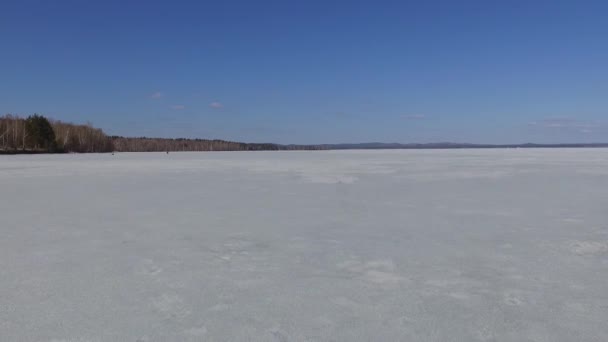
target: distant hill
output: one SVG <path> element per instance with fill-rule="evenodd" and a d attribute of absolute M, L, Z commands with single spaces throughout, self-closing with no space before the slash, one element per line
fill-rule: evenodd
<path fill-rule="evenodd" d="M 537 144 L 533 143 L 517 144 L 483 144 L 461 143 L 439 142 L 441 143 L 412 143 L 408 144 L 392 143 L 368 142 L 370 143 L 355 143 L 333 144 L 325 144 L 319 145 L 322 149 L 331 150 L 367 149 L 453 149 L 476 148 L 586 148 L 601 147 L 605 148 L 608 147 L 608 143 L 572 143 L 550 144 Z"/>

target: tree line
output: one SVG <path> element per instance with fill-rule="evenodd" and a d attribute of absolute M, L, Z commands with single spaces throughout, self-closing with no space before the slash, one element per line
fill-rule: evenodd
<path fill-rule="evenodd" d="M 120 152 L 136 152 L 175 151 L 262 151 L 295 150 L 319 150 L 324 148 L 319 145 L 284 145 L 269 143 L 247 143 L 230 141 L 214 139 L 215 140 L 203 139 L 191 139 L 179 138 L 175 139 L 161 138 L 135 137 L 128 137 L 112 136 L 115 151 Z"/>
<path fill-rule="evenodd" d="M 274 150 L 312 150 L 325 149 L 320 145 L 283 145 L 268 143 L 246 143 L 222 140 L 194 139 L 176 139 L 137 137 L 108 136 L 100 129 L 94 127 L 90 124 L 83 125 L 63 122 L 58 120 L 47 119 L 43 116 L 35 114 L 26 118 L 10 115 L 0 116 L 0 153 L 67 153 L 72 152 L 81 153 L 104 152 L 132 152 L 187 151 L 251 151 Z"/>
<path fill-rule="evenodd" d="M 101 129 L 95 128 L 89 124 L 83 125 L 63 122 L 58 120 L 50 120 L 40 115 L 35 114 L 26 118 L 10 115 L 0 116 L 0 151 L 7 153 L 39 153 L 48 152 L 52 153 L 73 152 L 83 153 L 88 152 L 113 152 L 113 141 Z"/>
<path fill-rule="evenodd" d="M 125 137 L 113 136 L 112 139 L 116 152 L 143 152 L 166 151 L 241 151 L 264 150 L 280 150 L 281 146 L 274 144 L 267 144 L 245 143 L 221 140 L 195 139 L 186 139 L 180 138 L 176 139 L 137 137 Z"/>

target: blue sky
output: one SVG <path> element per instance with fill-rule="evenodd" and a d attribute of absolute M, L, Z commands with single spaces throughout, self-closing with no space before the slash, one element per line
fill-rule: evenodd
<path fill-rule="evenodd" d="M 443 141 L 488 143 L 608 141 L 608 1 L 212 1 L 58 1 L 1 0 L 0 5 L 0 113 L 30 114 L 35 112 L 66 121 L 91 122 L 111 134 L 139 136 L 222 138 L 243 141 L 290 143 L 385 142 L 422 142 Z"/>

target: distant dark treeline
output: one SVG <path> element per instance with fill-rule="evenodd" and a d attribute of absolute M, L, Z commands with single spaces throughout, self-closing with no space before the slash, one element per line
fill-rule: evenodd
<path fill-rule="evenodd" d="M 95 128 L 89 124 L 83 125 L 68 123 L 43 117 L 35 114 L 26 118 L 10 115 L 0 116 L 0 153 L 61 153 L 72 152 L 83 153 L 106 152 L 144 152 L 177 151 L 251 151 L 274 150 L 313 150 L 324 149 L 320 146 L 314 145 L 283 145 L 268 143 L 247 143 L 219 140 L 195 139 L 169 139 L 161 138 L 108 136 L 101 129 Z"/>
<path fill-rule="evenodd" d="M 386 143 L 373 142 L 369 143 L 341 144 L 324 144 L 319 146 L 323 149 L 334 150 L 374 149 L 485 149 L 508 148 L 604 148 L 608 147 L 608 143 L 569 143 L 547 144 L 537 144 L 533 143 L 517 144 L 480 144 L 443 142 L 437 143 L 412 143 L 408 144 L 394 143 Z"/>
<path fill-rule="evenodd" d="M 323 148 L 315 145 L 283 145 L 268 143 L 247 143 L 219 140 L 195 139 L 176 139 L 156 138 L 140 137 L 136 138 L 113 136 L 112 140 L 116 152 L 143 152 L 166 151 L 257 151 L 280 150 L 318 150 Z"/>

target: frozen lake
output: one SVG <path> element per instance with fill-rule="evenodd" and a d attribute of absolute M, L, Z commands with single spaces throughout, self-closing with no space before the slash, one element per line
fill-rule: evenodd
<path fill-rule="evenodd" d="M 172 153 L 75 155 L 0 156 L 0 341 L 551 341 L 608 341 L 608 149 L 514 149 L 510 150 L 464 150 Z"/>

